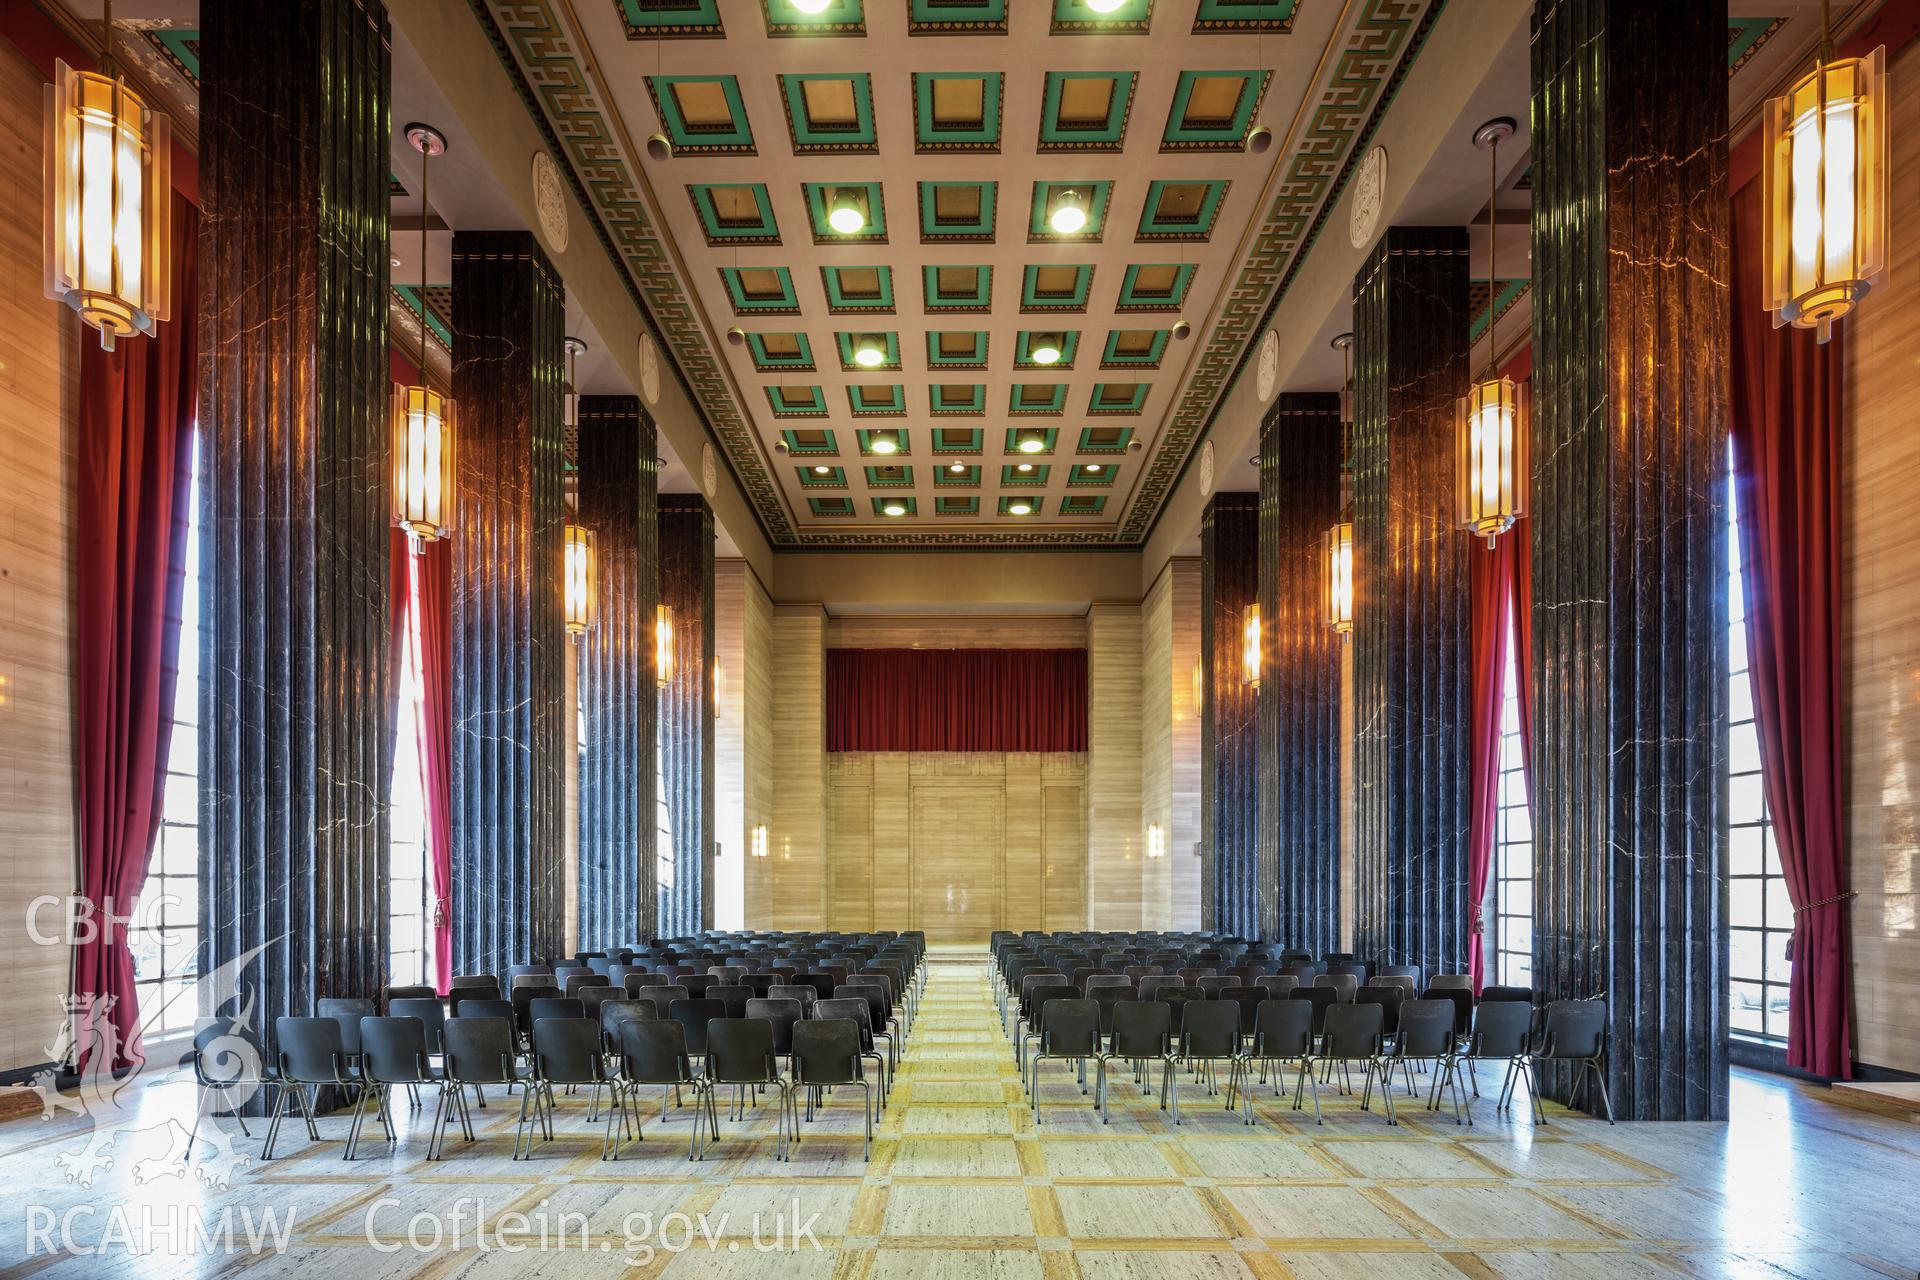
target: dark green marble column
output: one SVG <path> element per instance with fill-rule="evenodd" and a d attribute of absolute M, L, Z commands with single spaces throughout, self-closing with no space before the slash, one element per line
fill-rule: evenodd
<path fill-rule="evenodd" d="M 712 889 L 716 775 L 712 678 L 715 658 L 714 599 L 714 520 L 710 506 L 698 494 L 668 494 L 659 498 L 660 599 L 671 612 L 674 630 L 674 659 L 670 682 L 659 693 L 662 769 L 673 847 L 673 882 L 660 888 L 658 917 L 662 937 L 684 936 L 712 926 L 714 905 Z"/>
<path fill-rule="evenodd" d="M 1221 492 L 1206 507 L 1201 528 L 1203 713 L 1201 779 L 1202 812 L 1201 927 L 1252 939 L 1259 936 L 1255 908 L 1259 836 L 1259 691 L 1243 680 L 1242 633 L 1244 610 L 1257 602 L 1260 558 L 1259 494 Z"/>

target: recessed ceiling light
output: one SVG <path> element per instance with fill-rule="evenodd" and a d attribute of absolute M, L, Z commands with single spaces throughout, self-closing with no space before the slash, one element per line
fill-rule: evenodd
<path fill-rule="evenodd" d="M 1046 443 L 1043 436 L 1033 433 L 1021 435 L 1018 442 L 1018 448 L 1021 452 L 1029 454 L 1039 453 L 1045 449 Z"/>
<path fill-rule="evenodd" d="M 1029 356 L 1035 364 L 1050 365 L 1055 363 L 1061 358 L 1063 342 L 1058 335 L 1039 335 L 1030 343 Z"/>
<path fill-rule="evenodd" d="M 1085 0 L 1087 7 L 1095 13 L 1104 15 L 1113 13 L 1121 7 L 1125 0 Z"/>
<path fill-rule="evenodd" d="M 886 349 L 885 344 L 878 335 L 867 334 L 857 338 L 853 353 L 854 362 L 862 367 L 875 369 L 886 361 Z"/>
<path fill-rule="evenodd" d="M 801 14 L 815 16 L 824 13 L 829 6 L 830 0 L 791 0 L 792 7 Z"/>
<path fill-rule="evenodd" d="M 950 464 L 949 471 L 955 474 L 965 474 L 968 469 L 966 464 L 957 461 Z"/>
<path fill-rule="evenodd" d="M 884 514 L 890 517 L 902 517 L 906 512 L 905 505 L 895 502 L 889 503 L 883 508 Z"/>
<path fill-rule="evenodd" d="M 1028 503 L 1024 502 L 1017 502 L 1010 504 L 1008 509 L 1009 513 L 1018 516 L 1030 514 L 1032 509 Z"/>
<path fill-rule="evenodd" d="M 1089 474 L 1100 473 L 1103 469 L 1103 465 L 1096 462 L 1085 464 L 1085 469 Z"/>
<path fill-rule="evenodd" d="M 1066 235 L 1076 234 L 1085 229 L 1088 219 L 1085 196 L 1076 189 L 1068 188 L 1060 192 L 1054 199 L 1049 215 L 1049 225 L 1054 232 Z"/>
<path fill-rule="evenodd" d="M 877 433 L 870 438 L 869 449 L 871 453 L 883 455 L 891 455 L 898 451 L 898 441 L 891 433 Z"/>
<path fill-rule="evenodd" d="M 831 466 L 821 464 L 814 466 L 813 471 L 818 475 L 830 475 L 832 471 Z"/>
<path fill-rule="evenodd" d="M 1023 462 L 1017 465 L 1016 470 L 1021 473 L 1031 473 L 1034 469 L 1034 464 Z"/>
<path fill-rule="evenodd" d="M 828 215 L 829 226 L 837 233 L 843 235 L 855 235 L 866 227 L 866 215 L 855 192 L 842 188 L 837 191 Z"/>

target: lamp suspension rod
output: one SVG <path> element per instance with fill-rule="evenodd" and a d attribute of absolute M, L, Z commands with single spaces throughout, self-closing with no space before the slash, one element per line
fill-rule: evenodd
<path fill-rule="evenodd" d="M 1500 284 L 1497 269 L 1497 203 L 1498 183 L 1497 154 L 1499 139 L 1496 133 L 1489 148 L 1490 162 L 1489 241 L 1489 319 L 1488 333 L 1489 347 L 1489 377 L 1496 370 L 1498 357 L 1497 338 L 1497 322 Z"/>

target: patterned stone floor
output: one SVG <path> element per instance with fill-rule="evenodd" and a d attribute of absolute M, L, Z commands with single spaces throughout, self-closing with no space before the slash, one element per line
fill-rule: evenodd
<path fill-rule="evenodd" d="M 1500 1117 L 1483 1101 L 1470 1129 L 1408 1103 L 1398 1129 L 1330 1092 L 1324 1125 L 1262 1093 L 1252 1129 L 1195 1086 L 1184 1091 L 1182 1126 L 1124 1080 L 1115 1085 L 1112 1123 L 1103 1126 L 1062 1065 L 1049 1064 L 1036 1125 L 978 962 L 937 962 L 869 1163 L 862 1160 L 858 1095 L 837 1095 L 784 1164 L 774 1158 L 772 1107 L 731 1122 L 703 1163 L 687 1161 L 688 1114 L 648 1114 L 644 1139 L 606 1163 L 582 1096 L 563 1100 L 557 1136 L 522 1163 L 509 1159 L 513 1112 L 494 1099 L 475 1144 L 452 1141 L 446 1161 L 424 1160 L 426 1111 L 400 1114 L 400 1143 L 369 1142 L 352 1165 L 341 1160 L 346 1120 L 326 1117 L 317 1145 L 292 1125 L 274 1162 L 232 1168 L 228 1187 L 209 1186 L 173 1156 L 185 1136 L 171 1127 L 193 1096 L 184 1081 L 149 1081 L 122 1097 L 104 1125 L 76 1115 L 0 1125 L 0 1180 L 13 1204 L 0 1211 L 0 1277 L 327 1276 L 350 1280 L 487 1276 L 690 1280 L 763 1276 L 791 1280 L 1200 1280 L 1269 1277 L 1915 1277 L 1920 1250 L 1920 1127 L 1827 1104 L 1815 1090 L 1743 1073 L 1735 1077 L 1733 1123 L 1616 1126 L 1556 1111 L 1545 1129 Z M 87 1188 L 65 1179 L 96 1130 L 110 1159 Z M 264 1247 L 247 1248 L 248 1216 Z"/>

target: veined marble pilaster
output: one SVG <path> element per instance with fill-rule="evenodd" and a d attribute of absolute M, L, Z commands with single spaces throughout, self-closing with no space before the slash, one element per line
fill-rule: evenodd
<path fill-rule="evenodd" d="M 673 849 L 673 882 L 661 887 L 658 918 L 661 937 L 683 936 L 712 926 L 713 843 L 716 781 L 712 676 L 715 655 L 714 612 L 714 523 L 711 508 L 698 494 L 668 494 L 658 499 L 660 601 L 670 610 L 674 632 L 674 658 L 671 681 L 658 693 L 662 768 Z"/>
<path fill-rule="evenodd" d="M 1260 936 L 1256 909 L 1260 838 L 1260 756 L 1259 691 L 1243 679 L 1242 630 L 1245 608 L 1257 602 L 1260 572 L 1260 525 L 1259 494 L 1219 493 L 1207 504 L 1201 528 L 1202 814 L 1201 869 L 1201 927 L 1249 938 Z"/>

